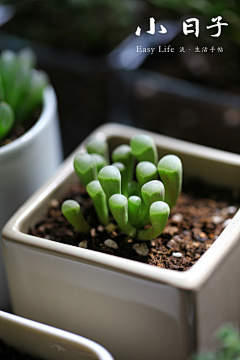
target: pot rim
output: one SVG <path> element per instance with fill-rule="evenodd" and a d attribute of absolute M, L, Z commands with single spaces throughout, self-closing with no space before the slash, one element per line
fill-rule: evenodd
<path fill-rule="evenodd" d="M 119 137 L 126 138 L 121 133 L 126 132 L 129 139 L 133 134 L 143 132 L 153 137 L 166 150 L 177 150 L 181 149 L 182 154 L 190 154 L 196 157 L 221 163 L 227 163 L 235 166 L 235 167 L 240 174 L 240 155 L 214 149 L 161 135 L 156 134 L 143 130 L 119 124 L 110 123 L 101 126 L 89 135 L 83 142 L 65 161 L 60 167 L 56 174 L 37 191 L 28 200 L 13 216 L 4 227 L 2 233 L 2 237 L 10 241 L 21 243 L 34 249 L 40 249 L 41 252 L 49 252 L 59 257 L 63 257 L 77 261 L 82 261 L 89 264 L 137 277 L 187 290 L 199 290 L 219 265 L 234 248 L 235 244 L 239 241 L 240 233 L 240 210 L 236 213 L 233 219 L 222 232 L 218 238 L 200 259 L 190 268 L 183 272 L 179 272 L 167 269 L 160 268 L 135 261 L 114 256 L 86 249 L 79 248 L 26 234 L 21 231 L 22 226 L 36 209 L 50 199 L 53 192 L 69 182 L 74 173 L 73 164 L 73 157 L 80 151 L 85 150 L 85 145 L 91 136 L 96 136 L 102 138 L 109 138 L 115 134 Z"/>
<path fill-rule="evenodd" d="M 33 126 L 29 130 L 19 137 L 10 143 L 0 147 L 0 159 L 4 158 L 4 156 L 12 156 L 12 153 L 20 151 L 24 147 L 28 146 L 28 144 L 34 142 L 39 133 L 46 125 L 56 111 L 57 107 L 57 101 L 55 93 L 52 85 L 47 85 L 43 93 L 43 105 L 40 116 Z"/>
<path fill-rule="evenodd" d="M 111 354 L 102 346 L 94 341 L 77 334 L 67 331 L 48 325 L 32 320 L 0 310 L 0 322 L 7 324 L 13 324 L 16 328 L 16 324 L 21 331 L 33 331 L 37 334 L 46 334 L 49 338 L 46 344 L 51 348 L 51 342 L 49 342 L 53 337 L 57 337 L 59 340 L 57 341 L 65 341 L 70 346 L 75 345 L 75 351 L 77 346 L 79 346 L 79 352 L 83 346 L 87 351 L 91 351 L 97 356 L 99 360 L 113 360 Z"/>

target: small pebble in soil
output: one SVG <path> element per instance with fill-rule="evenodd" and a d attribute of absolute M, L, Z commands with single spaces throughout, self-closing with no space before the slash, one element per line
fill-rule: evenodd
<path fill-rule="evenodd" d="M 171 239 L 167 242 L 166 247 L 169 248 L 169 249 L 178 247 L 178 245 L 177 241 L 173 238 Z"/>
<path fill-rule="evenodd" d="M 103 232 L 104 231 L 104 227 L 102 225 L 98 225 L 97 228 L 98 233 L 99 232 Z"/>
<path fill-rule="evenodd" d="M 140 243 L 135 243 L 133 246 L 133 248 L 137 253 L 138 254 L 142 256 L 147 256 L 149 252 L 149 250 L 146 244 L 145 243 L 139 244 Z"/>
<path fill-rule="evenodd" d="M 79 242 L 78 246 L 82 248 L 88 249 L 87 248 L 87 240 L 82 240 L 84 241 Z"/>
<path fill-rule="evenodd" d="M 212 216 L 212 218 L 211 219 L 213 223 L 218 224 L 219 224 L 224 221 L 224 217 L 219 215 L 215 215 L 217 216 Z"/>
<path fill-rule="evenodd" d="M 228 218 L 230 219 L 227 219 L 223 222 L 222 227 L 225 228 L 226 228 L 226 227 L 232 220 L 232 218 Z"/>
<path fill-rule="evenodd" d="M 228 214 L 230 215 L 234 215 L 237 211 L 237 207 L 235 206 L 230 206 L 226 209 L 228 210 Z"/>
<path fill-rule="evenodd" d="M 174 257 L 179 258 L 183 256 L 183 254 L 179 252 L 173 252 L 172 255 Z"/>
<path fill-rule="evenodd" d="M 124 241 L 128 243 L 132 243 L 133 241 L 133 239 L 129 237 L 126 237 Z"/>
<path fill-rule="evenodd" d="M 49 207 L 56 209 L 59 207 L 59 203 L 58 199 L 52 199 L 49 203 Z"/>
<path fill-rule="evenodd" d="M 176 226 L 169 226 L 167 225 L 163 231 L 163 233 L 168 234 L 173 237 L 175 235 L 179 232 L 179 228 Z"/>
<path fill-rule="evenodd" d="M 182 221 L 183 217 L 183 215 L 179 213 L 177 213 L 173 215 L 172 218 L 173 221 L 178 222 Z"/>
<path fill-rule="evenodd" d="M 105 245 L 109 247 L 114 249 L 118 249 L 118 245 L 114 240 L 110 239 L 106 239 L 104 242 Z"/>
<path fill-rule="evenodd" d="M 90 233 L 92 237 L 96 237 L 97 235 L 95 227 L 94 229 L 93 227 L 90 231 Z"/>

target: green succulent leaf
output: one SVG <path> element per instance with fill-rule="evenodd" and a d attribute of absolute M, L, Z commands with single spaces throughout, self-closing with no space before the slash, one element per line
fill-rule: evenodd
<path fill-rule="evenodd" d="M 116 166 L 108 165 L 101 169 L 98 175 L 98 179 L 106 195 L 107 200 L 107 204 L 108 202 L 110 197 L 114 194 L 120 194 L 121 192 L 121 175 L 119 170 Z"/>
<path fill-rule="evenodd" d="M 145 183 L 146 183 L 152 180 L 157 180 L 158 175 L 157 171 L 157 167 L 152 163 L 147 161 L 143 161 L 139 163 L 138 164 L 136 168 L 136 176 L 141 188 Z"/>
<path fill-rule="evenodd" d="M 106 199 L 106 196 L 98 180 L 93 180 L 87 185 L 86 189 L 88 193 L 91 198 L 97 214 L 99 220 L 101 224 L 106 225 L 109 223 L 109 216 L 108 207 Z"/>
<path fill-rule="evenodd" d="M 6 99 L 13 109 L 15 111 L 17 111 L 17 109 L 22 103 L 26 97 L 30 93 L 31 81 L 31 75 L 28 68 L 26 67 L 20 67 L 16 73 L 14 79 L 14 83 L 10 92 L 7 99 Z M 17 117 L 16 120 L 18 120 Z"/>
<path fill-rule="evenodd" d="M 12 127 L 14 123 L 14 113 L 12 109 L 8 104 L 4 102 L 0 102 L 0 140 L 1 140 L 8 134 Z"/>
<path fill-rule="evenodd" d="M 15 81 L 16 74 L 19 68 L 20 64 L 18 60 L 17 55 L 12 51 L 7 49 L 2 51 L 0 59 L 0 69 L 4 91 L 4 100 L 8 103 L 10 103 L 12 91 Z"/>
<path fill-rule="evenodd" d="M 140 191 L 140 184 L 136 181 L 132 181 L 127 184 L 127 191 L 128 197 L 133 196 L 135 195 L 140 197 L 141 192 Z"/>
<path fill-rule="evenodd" d="M 142 186 L 141 191 L 142 197 L 145 204 L 150 206 L 153 202 L 158 201 L 163 201 L 164 199 L 165 194 L 165 190 L 164 186 L 162 182 L 158 180 L 152 180 Z"/>
<path fill-rule="evenodd" d="M 165 187 L 165 202 L 169 204 L 170 210 L 175 205 L 182 188 L 182 164 L 180 158 L 175 155 L 165 155 L 159 162 L 157 167 L 159 175 Z"/>
<path fill-rule="evenodd" d="M 128 210 L 129 220 L 132 225 L 136 227 L 138 227 L 137 226 L 139 220 L 139 216 L 141 211 L 141 198 L 137 196 L 130 196 L 128 199 Z"/>
<path fill-rule="evenodd" d="M 61 209 L 63 214 L 70 224 L 75 228 L 80 231 L 84 233 L 89 233 L 89 232 L 91 228 L 90 226 L 85 219 L 82 213 L 80 205 L 77 201 L 73 200 L 67 200 L 63 202 Z"/>
<path fill-rule="evenodd" d="M 3 84 L 2 75 L 0 71 L 0 101 L 5 101 L 5 93 Z"/>
<path fill-rule="evenodd" d="M 115 194 L 110 197 L 109 202 L 109 206 L 113 216 L 115 219 L 117 223 L 122 230 L 124 232 L 129 236 L 134 238 L 136 235 L 136 229 L 130 222 L 128 218 L 128 200 L 124 195 L 120 194 Z"/>
<path fill-rule="evenodd" d="M 162 201 L 157 201 L 151 204 L 149 211 L 150 221 L 152 226 L 149 229 L 139 230 L 137 234 L 137 239 L 140 240 L 149 240 L 153 239 L 157 237 L 161 234 L 165 227 L 167 223 L 170 212 L 170 210 L 169 205 Z"/>
<path fill-rule="evenodd" d="M 143 205 L 141 211 L 141 212 L 138 223 L 138 228 L 140 228 L 149 223 L 150 221 L 149 209 L 152 204 L 157 201 L 162 201 L 164 200 L 165 192 L 164 186 L 162 182 L 158 180 L 153 180 L 143 185 L 141 189 L 141 193 L 143 201 Z"/>
<path fill-rule="evenodd" d="M 16 121 L 19 123 L 23 122 L 32 112 L 33 110 L 39 106 L 40 106 L 43 101 L 43 92 L 45 88 L 49 81 L 46 73 L 42 71 L 38 71 L 32 68 L 31 72 L 31 76 L 30 80 L 29 91 L 28 93 L 16 107 Z"/>
<path fill-rule="evenodd" d="M 103 156 L 98 154 L 92 153 L 91 155 L 93 158 L 96 164 L 97 169 L 97 173 L 99 173 L 99 172 L 103 167 L 107 165 L 107 161 L 106 160 Z"/>
<path fill-rule="evenodd" d="M 90 154 L 96 153 L 102 156 L 106 159 L 107 165 L 109 164 L 109 149 L 107 141 L 102 141 L 96 138 L 93 138 L 89 140 L 86 146 L 87 152 Z"/>
<path fill-rule="evenodd" d="M 85 186 L 92 181 L 97 179 L 97 168 L 96 163 L 93 156 L 89 154 L 85 153 L 80 153 L 75 156 L 74 161 L 74 168 L 77 175 L 84 186 Z"/>
<path fill-rule="evenodd" d="M 127 196 L 127 192 L 128 176 L 128 170 L 124 164 L 120 162 L 111 163 L 113 164 L 111 165 L 114 166 L 118 168 L 120 172 L 121 176 L 121 191 L 123 195 Z"/>
<path fill-rule="evenodd" d="M 135 156 L 138 162 L 144 161 L 148 161 L 154 163 L 152 164 L 157 165 L 158 157 L 156 145 L 153 139 L 149 136 L 145 134 L 140 134 L 133 136 L 130 142 L 130 143 L 132 150 L 133 155 Z"/>
<path fill-rule="evenodd" d="M 134 163 L 135 163 L 131 148 L 129 145 L 123 144 L 114 149 L 112 153 L 112 161 L 115 162 L 119 162 L 125 165 L 125 166 L 127 170 L 127 183 L 128 183 L 133 179 L 134 167 Z"/>

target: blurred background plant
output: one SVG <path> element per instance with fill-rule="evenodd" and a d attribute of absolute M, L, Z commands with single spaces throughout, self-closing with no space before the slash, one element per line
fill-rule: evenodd
<path fill-rule="evenodd" d="M 218 341 L 219 345 L 216 350 L 198 354 L 192 357 L 192 360 L 240 360 L 240 338 L 238 329 L 229 324 L 220 328 L 216 333 L 215 337 Z"/>
<path fill-rule="evenodd" d="M 6 138 L 12 129 L 14 133 L 1 144 L 3 145 L 11 141 L 23 133 L 37 120 L 38 116 L 33 113 L 37 110 L 39 113 L 39 107 L 41 106 L 43 99 L 43 92 L 48 82 L 48 77 L 44 72 L 34 69 L 36 62 L 36 54 L 29 48 L 23 48 L 17 53 L 7 49 L 2 52 L 0 58 L 0 119 L 0 141 Z M 27 121 L 26 127 L 21 126 Z"/>

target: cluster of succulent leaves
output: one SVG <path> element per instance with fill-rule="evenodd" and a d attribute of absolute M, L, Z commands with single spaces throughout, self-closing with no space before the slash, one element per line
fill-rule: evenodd
<path fill-rule="evenodd" d="M 165 228 L 171 208 L 174 206 L 181 191 L 182 181 L 182 162 L 176 155 L 166 155 L 158 161 L 158 155 L 156 145 L 152 138 L 145 134 L 139 134 L 132 137 L 129 145 L 123 144 L 117 147 L 111 154 L 113 164 L 109 165 L 109 151 L 107 142 L 102 142 L 95 138 L 91 139 L 86 146 L 88 152 L 78 154 L 74 160 L 75 171 L 80 180 L 86 187 L 87 192 L 91 198 L 100 223 L 106 226 L 109 222 L 109 214 L 111 213 L 121 230 L 129 236 L 141 240 L 150 240 L 159 236 Z M 85 233 L 90 232 L 90 226 L 84 218 L 79 204 L 73 200 L 66 200 L 62 206 L 62 212 L 69 222 L 77 229 Z"/>
<path fill-rule="evenodd" d="M 36 61 L 36 57 L 33 51 L 29 48 L 23 48 L 17 53 L 7 49 L 3 51 L 0 56 L 0 140 L 6 137 L 15 124 L 23 123 L 42 102 L 43 96 L 43 91 L 48 81 L 46 74 L 42 71 L 38 71 L 34 68 Z"/>
<path fill-rule="evenodd" d="M 230 324 L 222 327 L 218 330 L 216 334 L 216 338 L 219 342 L 219 346 L 218 349 L 208 352 L 196 355 L 191 360 L 240 360 L 240 340 L 239 331 Z"/>
<path fill-rule="evenodd" d="M 74 49 L 91 53 L 103 53 L 112 49 L 125 39 L 126 36 L 133 32 L 140 18 L 141 8 L 141 0 L 123 0 L 119 1 L 105 0 L 56 0 L 46 1 L 38 0 L 32 1 L 6 0 L 2 3 L 14 5 L 16 9 L 15 16 L 2 29 L 17 34 L 34 41 L 46 43 L 50 45 Z"/>

